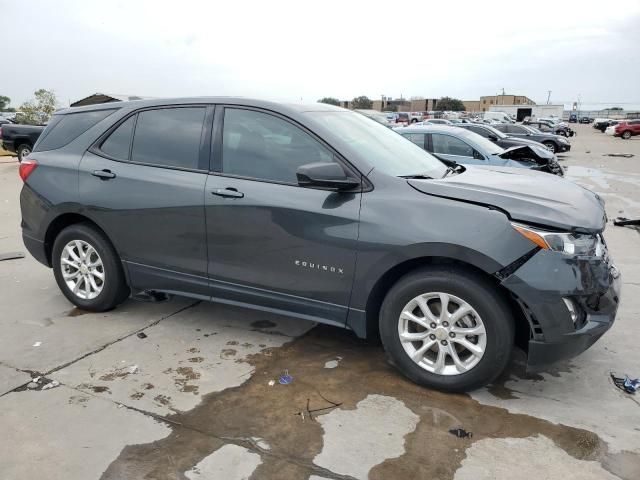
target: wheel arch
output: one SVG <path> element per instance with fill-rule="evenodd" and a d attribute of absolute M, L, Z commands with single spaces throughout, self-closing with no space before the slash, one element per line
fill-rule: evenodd
<path fill-rule="evenodd" d="M 393 285 L 404 276 L 418 269 L 433 265 L 451 265 L 471 271 L 485 279 L 498 290 L 511 310 L 514 320 L 516 332 L 516 344 L 525 350 L 531 335 L 531 326 L 519 303 L 501 283 L 499 279 L 493 274 L 496 270 L 487 269 L 486 264 L 457 258 L 450 256 L 431 255 L 412 258 L 394 265 L 385 271 L 376 281 L 367 298 L 363 322 L 359 329 L 354 325 L 349 325 L 355 330 L 357 334 L 371 340 L 379 340 L 379 315 L 382 304 L 386 295 Z"/>
<path fill-rule="evenodd" d="M 91 225 L 94 228 L 100 231 L 111 243 L 115 249 L 115 245 L 107 233 L 93 220 L 85 215 L 75 212 L 66 212 L 58 215 L 48 225 L 44 238 L 45 252 L 47 261 L 49 266 L 52 267 L 52 252 L 55 239 L 62 230 L 67 227 L 74 224 L 83 223 Z"/>

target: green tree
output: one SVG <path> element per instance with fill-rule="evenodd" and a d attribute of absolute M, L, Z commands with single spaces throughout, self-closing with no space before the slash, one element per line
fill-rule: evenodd
<path fill-rule="evenodd" d="M 6 111 L 7 108 L 10 103 L 10 99 L 9 97 L 0 95 L 0 111 Z"/>
<path fill-rule="evenodd" d="M 353 104 L 351 105 L 353 109 L 370 109 L 372 108 L 373 102 L 366 96 L 361 96 L 354 98 L 351 103 Z"/>
<path fill-rule="evenodd" d="M 337 98 L 331 97 L 324 97 L 319 100 L 318 99 L 318 103 L 322 103 L 336 106 L 340 106 L 340 102 Z"/>
<path fill-rule="evenodd" d="M 617 111 L 621 111 L 624 109 L 621 107 L 612 107 L 607 110 Z"/>
<path fill-rule="evenodd" d="M 450 97 L 443 97 L 438 100 L 436 105 L 436 109 L 440 111 L 466 111 L 465 107 L 462 101 L 458 99 Z"/>
<path fill-rule="evenodd" d="M 40 89 L 33 93 L 35 98 L 24 102 L 20 108 L 21 113 L 19 116 L 19 121 L 26 124 L 39 125 L 46 123 L 57 108 L 57 100 L 55 94 L 52 90 Z"/>

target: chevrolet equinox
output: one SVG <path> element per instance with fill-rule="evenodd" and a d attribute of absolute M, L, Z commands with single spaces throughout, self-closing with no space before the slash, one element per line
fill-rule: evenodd
<path fill-rule="evenodd" d="M 525 169 L 447 165 L 397 133 L 359 114 L 329 105 L 288 105 L 238 98 L 198 98 L 111 103 L 57 111 L 20 169 L 23 240 L 31 255 L 52 269 L 61 292 L 77 307 L 95 312 L 112 309 L 130 296 L 180 295 L 262 310 L 351 329 L 360 338 L 380 338 L 392 363 L 409 378 L 422 385 L 449 391 L 467 391 L 489 383 L 506 368 L 514 344 L 526 350 L 530 367 L 539 367 L 584 351 L 612 325 L 618 307 L 620 278 L 609 256 L 602 233 L 607 221 L 602 200 L 594 193 L 559 177 Z"/>

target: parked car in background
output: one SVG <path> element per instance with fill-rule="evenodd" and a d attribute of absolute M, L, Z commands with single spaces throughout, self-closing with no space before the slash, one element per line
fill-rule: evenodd
<path fill-rule="evenodd" d="M 408 112 L 396 112 L 395 115 L 395 123 L 401 123 L 406 125 L 410 123 L 411 118 Z"/>
<path fill-rule="evenodd" d="M 542 146 L 528 145 L 516 146 L 504 149 L 482 136 L 465 128 L 435 125 L 423 125 L 394 129 L 400 134 L 422 148 L 433 154 L 439 159 L 466 165 L 477 165 L 528 168 L 563 176 L 564 171 L 557 161 L 554 154 Z"/>
<path fill-rule="evenodd" d="M 628 139 L 632 137 L 630 136 L 640 135 L 640 119 L 633 120 L 619 121 L 616 125 L 608 127 L 614 129 L 613 135 L 618 136 L 624 139 Z"/>
<path fill-rule="evenodd" d="M 389 118 L 389 117 L 386 113 L 377 111 L 377 110 L 356 109 L 354 111 L 363 115 L 389 128 L 397 127 L 397 125 L 393 117 Z"/>
<path fill-rule="evenodd" d="M 485 111 L 483 115 L 483 120 L 494 120 L 500 123 L 514 123 L 514 120 L 507 114 L 503 112 L 495 111 Z"/>
<path fill-rule="evenodd" d="M 571 149 L 571 145 L 569 141 L 566 137 L 548 133 L 541 132 L 529 125 L 504 125 L 497 125 L 493 128 L 510 137 L 514 137 L 528 139 L 542 144 L 551 151 L 555 153 L 559 153 L 568 151 Z"/>
<path fill-rule="evenodd" d="M 478 134 L 486 138 L 501 147 L 505 149 L 517 146 L 525 145 L 540 148 L 546 148 L 554 153 L 557 151 L 554 144 L 546 145 L 532 138 L 514 136 L 510 136 L 503 131 L 502 129 L 507 126 L 513 126 L 510 124 L 503 124 L 492 126 L 481 124 L 462 124 L 456 126 L 463 128 Z M 557 139 L 562 138 L 568 145 L 568 141 L 562 137 L 555 136 Z"/>
<path fill-rule="evenodd" d="M 593 122 L 593 128 L 600 130 L 602 132 L 604 132 L 608 126 L 609 127 L 612 123 L 610 122 L 614 122 L 616 121 L 608 118 L 595 118 Z"/>
<path fill-rule="evenodd" d="M 434 125 L 453 125 L 453 123 L 449 120 L 441 118 L 435 118 L 433 119 L 429 119 L 425 120 L 420 124 L 427 125 L 425 124 Z"/>
<path fill-rule="evenodd" d="M 347 328 L 360 337 L 379 338 L 394 366 L 415 383 L 448 391 L 468 391 L 484 386 L 505 371 L 515 344 L 527 350 L 529 368 L 547 364 L 582 353 L 612 326 L 618 307 L 621 281 L 602 238 L 606 217 L 602 199 L 589 190 L 558 177 L 526 169 L 448 165 L 387 128 L 355 112 L 320 104 L 294 106 L 243 98 L 211 97 L 107 103 L 58 111 L 18 172 L 24 183 L 20 195 L 22 237 L 28 251 L 50 269 L 63 295 L 80 309 L 100 312 L 114 308 L 131 296 L 144 292 L 211 300 Z M 459 135 L 475 135 L 492 150 L 499 147 L 464 129 Z M 435 137 L 440 146 L 456 147 L 455 141 Z M 516 159 L 530 147 L 509 150 Z M 418 128 L 452 130 L 448 127 L 427 126 Z"/>
<path fill-rule="evenodd" d="M 7 123 L 0 126 L 0 140 L 4 150 L 16 153 L 20 162 L 31 152 L 36 142 L 45 128 L 44 126 L 39 126 L 23 125 Z"/>
<path fill-rule="evenodd" d="M 555 124 L 549 121 L 541 120 L 531 120 L 527 123 L 522 123 L 530 126 L 535 128 L 541 132 L 545 133 L 549 133 L 557 135 L 561 135 L 567 137 L 573 136 L 575 132 L 567 126 L 564 126 L 560 124 Z"/>
<path fill-rule="evenodd" d="M 571 113 L 569 117 L 569 123 L 577 123 L 578 121 L 578 115 L 575 113 Z"/>
<path fill-rule="evenodd" d="M 581 117 L 580 118 L 579 123 L 584 124 L 588 124 L 592 122 L 594 120 L 587 116 L 583 116 Z"/>

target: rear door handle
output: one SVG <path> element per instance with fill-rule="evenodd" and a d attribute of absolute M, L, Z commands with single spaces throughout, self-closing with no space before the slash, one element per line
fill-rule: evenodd
<path fill-rule="evenodd" d="M 104 170 L 93 170 L 92 175 L 101 179 L 102 180 L 107 180 L 112 179 L 116 177 L 116 174 L 107 169 L 102 169 Z"/>
<path fill-rule="evenodd" d="M 230 198 L 242 198 L 244 197 L 244 193 L 237 191 L 238 190 L 232 187 L 228 187 L 230 188 L 220 189 L 216 189 L 211 192 L 214 195 Z"/>

